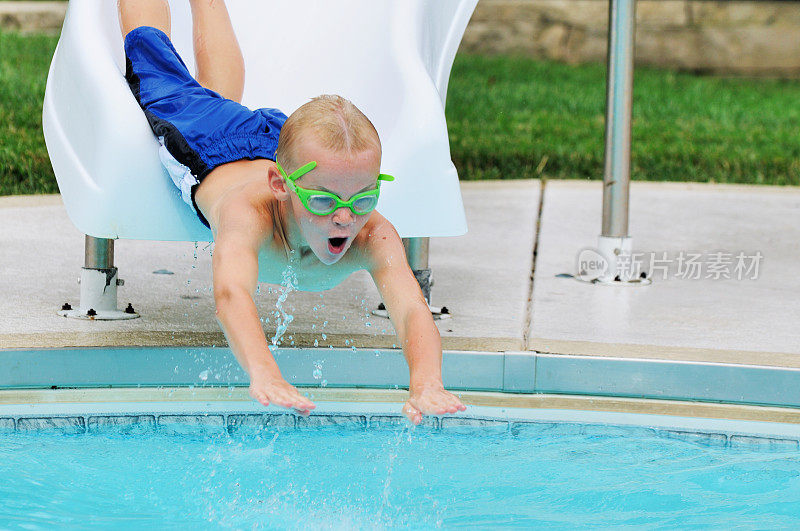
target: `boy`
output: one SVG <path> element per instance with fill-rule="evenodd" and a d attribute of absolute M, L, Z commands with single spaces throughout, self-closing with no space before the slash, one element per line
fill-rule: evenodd
<path fill-rule="evenodd" d="M 443 388 L 441 376 L 441 339 L 421 292 L 408 266 L 401 241 L 393 226 L 375 210 L 381 181 L 393 179 L 380 173 L 381 144 L 374 126 L 352 103 L 338 96 L 321 96 L 300 107 L 288 119 L 279 109 L 250 110 L 240 105 L 244 84 L 244 62 L 223 0 L 191 0 L 197 76 L 193 79 L 170 42 L 170 9 L 166 0 L 118 0 L 118 9 L 126 56 L 126 79 L 161 144 L 160 157 L 186 202 L 211 229 L 215 243 L 212 265 L 216 316 L 237 359 L 250 378 L 250 395 L 265 406 L 274 403 L 306 415 L 316 406 L 283 378 L 269 349 L 253 299 L 259 273 L 258 256 L 263 249 L 270 258 L 266 268 L 276 284 L 291 261 L 299 290 L 330 289 L 358 269 L 369 270 L 389 311 L 409 366 L 411 392 L 402 412 L 414 424 L 419 424 L 423 414 L 455 413 L 466 409 L 459 399 Z"/>

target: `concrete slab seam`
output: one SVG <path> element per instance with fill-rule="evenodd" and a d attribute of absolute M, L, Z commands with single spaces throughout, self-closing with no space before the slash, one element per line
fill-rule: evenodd
<path fill-rule="evenodd" d="M 523 346 L 522 350 L 528 350 L 533 318 L 533 299 L 536 265 L 543 212 L 547 179 L 543 177 L 540 180 L 539 200 L 537 208 L 537 214 L 535 223 L 530 275 L 528 289 L 528 298 L 526 306 L 526 313 L 523 322 Z M 546 164 L 546 158 L 542 161 Z M 542 168 L 536 170 L 541 172 Z"/>

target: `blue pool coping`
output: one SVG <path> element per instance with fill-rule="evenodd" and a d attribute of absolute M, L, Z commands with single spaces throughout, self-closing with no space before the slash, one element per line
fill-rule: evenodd
<path fill-rule="evenodd" d="M 443 381 L 446 389 L 511 393 L 581 395 L 691 401 L 798 408 L 800 404 L 800 368 L 701 362 L 548 354 L 533 352 L 489 352 L 445 351 L 443 355 Z M 0 389 L 195 386 L 247 386 L 248 378 L 229 349 L 224 347 L 118 347 L 84 348 L 55 349 L 0 349 Z M 402 351 L 395 349 L 317 348 L 277 348 L 275 357 L 284 377 L 295 386 L 310 387 L 396 389 L 408 386 L 408 368 Z"/>

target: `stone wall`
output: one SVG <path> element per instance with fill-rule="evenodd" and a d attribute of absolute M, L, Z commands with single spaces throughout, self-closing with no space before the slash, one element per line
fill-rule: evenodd
<path fill-rule="evenodd" d="M 637 0 L 635 64 L 714 73 L 757 75 L 800 76 L 800 2 L 671 0 Z M 515 53 L 570 62 L 605 61 L 607 50 L 608 0 L 480 0 L 463 39 L 461 50 L 479 53 Z"/>
<path fill-rule="evenodd" d="M 800 77 L 800 2 L 721 0 L 637 0 L 636 64 L 714 73 Z M 480 0 L 463 39 L 461 50 L 478 53 L 515 53 L 576 63 L 605 61 L 607 41 L 608 0 Z M 22 31 L 59 31 L 67 2 L 34 2 L 0 1 L 0 28 Z"/>
<path fill-rule="evenodd" d="M 27 32 L 39 31 L 48 32 L 56 32 L 60 30 L 66 13 L 67 2 L 63 1 L 0 1 L 0 29 Z"/>

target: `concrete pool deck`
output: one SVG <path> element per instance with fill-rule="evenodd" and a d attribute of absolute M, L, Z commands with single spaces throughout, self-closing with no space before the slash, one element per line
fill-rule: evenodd
<path fill-rule="evenodd" d="M 602 183 L 579 181 L 528 181 L 466 182 L 462 186 L 470 232 L 463 237 L 432 239 L 430 260 L 434 273 L 433 304 L 448 306 L 454 318 L 437 322 L 445 350 L 495 352 L 532 351 L 553 354 L 710 362 L 800 368 L 800 279 L 794 274 L 800 254 L 800 188 L 642 182 L 631 183 L 630 236 L 646 262 L 652 254 L 662 267 L 651 285 L 639 287 L 603 286 L 580 282 L 564 274 L 575 274 L 578 251 L 595 246 L 600 227 Z M 0 197 L 0 266 L 4 273 L 0 279 L 0 349 L 53 348 L 92 346 L 224 346 L 225 339 L 214 316 L 209 243 L 117 240 L 114 260 L 126 284 L 118 289 L 121 308 L 130 302 L 143 317 L 119 322 L 71 320 L 55 314 L 65 301 L 78 306 L 78 277 L 83 261 L 84 237 L 69 221 L 59 195 Z M 369 276 L 362 271 L 327 293 L 292 293 L 287 308 L 295 316 L 282 343 L 286 346 L 319 346 L 391 348 L 396 341 L 390 322 L 370 314 L 380 300 Z M 700 279 L 690 279 L 676 270 L 680 253 L 699 253 Z M 271 319 L 278 294 L 262 283 L 256 302 L 262 317 Z M 759 253 L 757 279 L 752 269 L 737 280 L 736 257 L 740 252 L 748 259 Z M 275 326 L 264 323 L 271 337 Z"/>

